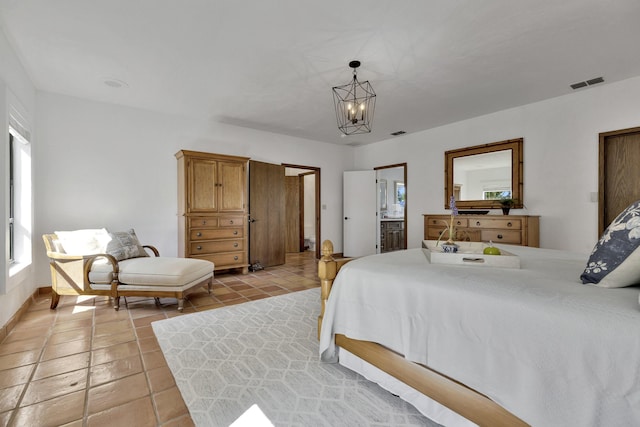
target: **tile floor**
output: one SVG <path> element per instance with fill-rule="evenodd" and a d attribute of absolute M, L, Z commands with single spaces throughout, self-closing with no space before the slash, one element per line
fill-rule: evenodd
<path fill-rule="evenodd" d="M 161 299 L 162 306 L 157 308 L 153 299 L 127 298 L 127 306 L 122 302 L 118 313 L 111 307 L 106 297 L 62 297 L 57 310 L 49 310 L 50 297 L 42 294 L 32 304 L 0 346 L 0 426 L 193 426 L 192 421 L 151 328 L 151 322 L 179 315 L 176 299 Z M 211 296 L 205 290 L 191 295 L 185 303 L 184 313 L 196 312 L 311 288 L 318 287 L 317 264 L 311 252 L 299 254 L 288 254 L 286 264 L 246 275 L 236 274 L 216 274 Z"/>

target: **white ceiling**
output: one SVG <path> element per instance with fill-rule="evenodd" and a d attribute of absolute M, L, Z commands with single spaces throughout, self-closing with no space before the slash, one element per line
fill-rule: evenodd
<path fill-rule="evenodd" d="M 175 114 L 194 116 L 231 124 L 332 143 L 357 145 L 391 138 L 390 133 L 401 129 L 410 133 L 520 105 L 570 93 L 569 84 L 601 76 L 608 83 L 640 75 L 640 56 L 637 52 L 640 39 L 640 0 L 346 0 L 182 0 L 0 0 L 0 23 L 38 89 L 83 98 Z M 331 87 L 348 83 L 352 76 L 348 61 L 360 59 L 359 80 L 369 80 L 378 94 L 372 134 L 341 137 L 336 124 Z M 108 78 L 126 82 L 126 87 L 112 88 L 104 83 Z"/>

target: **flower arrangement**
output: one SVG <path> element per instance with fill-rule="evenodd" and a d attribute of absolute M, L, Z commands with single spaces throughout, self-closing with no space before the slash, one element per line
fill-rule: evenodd
<path fill-rule="evenodd" d="M 452 195 L 450 198 L 449 206 L 450 204 L 451 212 L 450 219 L 448 225 L 445 221 L 446 227 L 440 235 L 436 244 L 437 245 L 445 234 L 448 233 L 448 238 L 445 243 L 448 245 L 455 245 L 454 239 L 456 235 L 456 232 L 454 223 L 454 219 L 458 214 L 458 210 L 455 201 L 455 197 Z"/>

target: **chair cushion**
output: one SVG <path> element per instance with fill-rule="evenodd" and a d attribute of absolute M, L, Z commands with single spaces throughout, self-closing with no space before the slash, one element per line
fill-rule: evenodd
<path fill-rule="evenodd" d="M 212 273 L 214 269 L 214 265 L 211 261 L 189 258 L 159 257 L 141 257 L 124 260 L 119 262 L 119 271 L 118 280 L 121 285 L 128 285 L 162 287 L 178 287 L 194 281 Z M 109 284 L 112 279 L 111 264 L 94 264 L 88 278 L 92 283 Z"/>

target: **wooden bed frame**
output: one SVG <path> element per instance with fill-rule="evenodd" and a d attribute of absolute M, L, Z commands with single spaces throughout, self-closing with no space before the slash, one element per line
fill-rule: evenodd
<path fill-rule="evenodd" d="M 451 378 L 437 372 L 423 365 L 408 361 L 401 355 L 388 349 L 377 343 L 352 339 L 340 334 L 336 334 L 335 339 L 336 345 L 350 352 L 450 409 L 480 426 L 503 427 L 509 427 L 528 426 L 529 425 L 484 395 Z M 333 245 L 331 241 L 325 240 L 322 245 L 322 255 L 318 265 L 318 273 L 321 283 L 321 311 L 318 321 L 318 339 L 320 334 L 321 326 L 326 304 L 335 278 L 340 268 L 352 259 L 347 258 L 333 259 Z"/>

